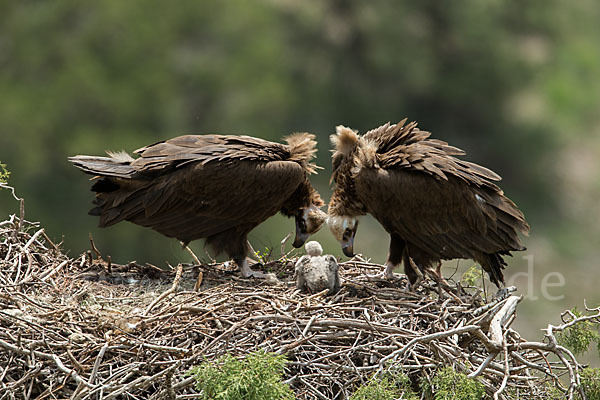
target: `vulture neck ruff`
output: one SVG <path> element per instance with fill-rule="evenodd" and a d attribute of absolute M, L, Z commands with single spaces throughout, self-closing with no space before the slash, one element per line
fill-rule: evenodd
<path fill-rule="evenodd" d="M 364 215 L 366 214 L 366 208 L 357 195 L 354 180 L 356 174 L 363 165 L 375 165 L 375 163 L 367 161 L 369 156 L 375 157 L 376 147 L 359 136 L 356 131 L 340 125 L 336 129 L 336 134 L 330 136 L 331 143 L 334 145 L 335 149 L 332 159 L 333 167 L 332 181 L 336 184 L 328 208 L 328 214 L 332 217 L 347 217 L 352 218 Z"/>

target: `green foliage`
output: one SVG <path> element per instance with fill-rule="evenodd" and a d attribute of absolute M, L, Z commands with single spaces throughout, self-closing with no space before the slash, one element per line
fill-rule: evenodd
<path fill-rule="evenodd" d="M 349 400 L 394 400 L 400 398 L 407 400 L 417 400 L 418 396 L 411 390 L 409 378 L 403 374 L 393 375 L 389 374 L 379 378 L 373 376 L 368 383 L 359 387 L 357 391 L 352 394 Z"/>
<path fill-rule="evenodd" d="M 6 165 L 0 162 L 0 183 L 7 183 L 10 175 L 10 172 L 6 170 Z"/>
<path fill-rule="evenodd" d="M 270 258 L 272 253 L 272 249 L 269 249 L 267 246 L 262 252 L 259 250 L 255 251 L 255 255 L 259 260 L 261 262 L 264 264 L 268 262 Z"/>
<path fill-rule="evenodd" d="M 245 359 L 238 359 L 228 354 L 220 358 L 214 363 L 206 361 L 199 366 L 192 369 L 189 374 L 194 376 L 196 381 L 196 389 L 200 391 L 199 399 L 204 400 L 283 400 L 294 399 L 294 395 L 290 388 L 282 382 L 283 373 L 286 361 L 284 356 L 260 351 L 249 354 Z"/>
<path fill-rule="evenodd" d="M 567 328 L 558 334 L 558 343 L 573 351 L 576 355 L 580 355 L 584 353 L 588 350 L 591 343 L 594 342 L 600 347 L 600 335 L 598 332 L 598 325 L 590 321 L 581 321 Z M 576 307 L 571 310 L 575 317 L 581 317 L 582 313 L 578 311 Z"/>
<path fill-rule="evenodd" d="M 588 400 L 600 400 L 600 368 L 586 368 L 581 371 L 580 376 L 582 386 L 585 394 Z"/>
<path fill-rule="evenodd" d="M 508 399 L 523 400 L 565 400 L 565 393 L 553 384 L 554 383 L 547 382 L 540 386 L 541 390 L 534 395 L 528 393 L 524 394 L 523 391 L 513 387 L 507 387 L 505 393 Z M 525 391 L 528 392 L 527 388 Z"/>
<path fill-rule="evenodd" d="M 477 264 L 473 264 L 462 276 L 460 281 L 464 285 L 462 286 L 467 286 L 471 287 L 476 285 L 478 279 L 481 278 L 481 271 Z"/>
<path fill-rule="evenodd" d="M 600 400 L 600 368 L 583 368 L 579 373 L 581 385 L 587 399 L 588 400 Z M 553 400 L 561 400 L 565 398 L 565 393 L 550 383 L 548 383 L 545 392 L 538 398 L 542 399 Z M 576 394 L 575 399 L 581 399 L 581 397 L 577 391 Z M 519 398 L 515 392 L 513 398 Z"/>
<path fill-rule="evenodd" d="M 446 367 L 439 370 L 431 380 L 432 381 L 422 380 L 422 389 L 426 399 L 431 400 L 478 400 L 482 399 L 485 393 L 484 387 L 481 383 L 474 379 L 468 378 L 465 374 L 457 372 L 452 367 Z"/>
<path fill-rule="evenodd" d="M 542 399 L 551 400 L 564 400 L 565 397 L 565 393 L 552 383 L 546 383 L 545 390 L 542 395 Z M 542 400 L 538 398 L 537 398 L 534 400 Z"/>

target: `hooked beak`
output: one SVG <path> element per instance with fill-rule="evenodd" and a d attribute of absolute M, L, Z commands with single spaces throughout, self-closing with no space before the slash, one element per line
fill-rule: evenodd
<path fill-rule="evenodd" d="M 295 239 L 292 245 L 296 248 L 298 248 L 302 247 L 307 240 L 309 238 L 310 234 L 306 232 L 306 227 L 304 223 L 304 221 L 297 217 L 296 218 L 296 232 Z"/>
<path fill-rule="evenodd" d="M 306 241 L 309 237 L 310 235 L 306 233 L 302 233 L 297 231 L 296 234 L 294 242 L 292 244 L 295 248 L 299 248 L 303 246 Z"/>
<path fill-rule="evenodd" d="M 354 235 L 347 240 L 342 241 L 341 244 L 342 250 L 344 254 L 348 257 L 354 257 L 353 248 Z"/>

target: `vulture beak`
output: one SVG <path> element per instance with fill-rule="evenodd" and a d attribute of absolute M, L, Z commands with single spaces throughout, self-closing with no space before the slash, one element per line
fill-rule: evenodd
<path fill-rule="evenodd" d="M 306 225 L 305 220 L 301 217 L 296 216 L 295 221 L 296 219 L 296 232 L 295 239 L 292 245 L 296 248 L 302 247 L 307 240 L 309 238 L 310 234 L 306 232 Z"/>
<path fill-rule="evenodd" d="M 353 248 L 354 240 L 357 228 L 358 223 L 355 221 L 353 228 L 346 228 L 343 233 L 342 238 L 340 241 L 341 246 L 344 254 L 349 257 L 353 257 L 354 255 Z"/>
<path fill-rule="evenodd" d="M 292 245 L 296 248 L 298 248 L 302 247 L 310 235 L 306 233 L 298 233 L 297 231 L 295 238 L 295 239 Z"/>
<path fill-rule="evenodd" d="M 354 256 L 353 249 L 353 245 L 354 237 L 352 236 L 349 240 L 345 240 L 341 242 L 341 245 L 343 253 L 348 257 L 352 257 Z"/>

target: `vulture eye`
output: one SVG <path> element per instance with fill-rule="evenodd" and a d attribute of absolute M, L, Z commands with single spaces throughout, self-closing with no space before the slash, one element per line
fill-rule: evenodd
<path fill-rule="evenodd" d="M 348 240 L 352 237 L 353 233 L 352 229 L 346 228 L 343 234 L 343 240 Z"/>
<path fill-rule="evenodd" d="M 306 223 L 304 219 L 299 219 L 298 223 L 299 227 L 302 232 L 306 232 L 307 228 L 306 227 Z"/>

